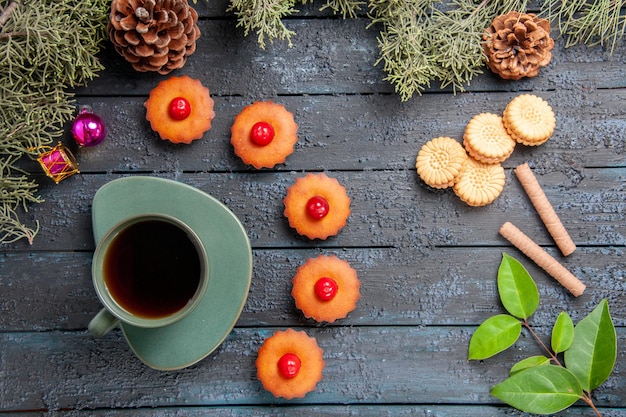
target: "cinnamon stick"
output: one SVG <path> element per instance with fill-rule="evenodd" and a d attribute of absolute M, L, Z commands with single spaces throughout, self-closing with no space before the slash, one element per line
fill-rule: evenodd
<path fill-rule="evenodd" d="M 499 233 L 511 243 L 543 269 L 576 297 L 582 295 L 586 287 L 583 283 L 564 267 L 554 258 L 522 232 L 515 226 L 509 222 L 505 222 L 499 230 Z"/>
<path fill-rule="evenodd" d="M 564 256 L 568 256 L 575 251 L 576 246 L 558 216 L 532 171 L 527 163 L 515 167 L 514 171 L 545 226 Z"/>

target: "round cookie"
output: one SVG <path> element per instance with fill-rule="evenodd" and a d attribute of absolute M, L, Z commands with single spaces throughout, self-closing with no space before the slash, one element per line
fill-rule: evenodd
<path fill-rule="evenodd" d="M 313 337 L 309 337 L 304 331 L 296 331 L 291 328 L 284 331 L 278 331 L 268 338 L 259 349 L 257 358 L 255 362 L 257 370 L 257 377 L 262 383 L 264 388 L 270 392 L 276 397 L 284 397 L 285 399 L 302 398 L 309 392 L 314 390 L 317 384 L 322 378 L 322 372 L 324 368 L 323 351 Z"/>
<path fill-rule="evenodd" d="M 494 201 L 500 194 L 504 188 L 505 180 L 505 175 L 503 167 L 499 164 L 487 164 L 477 161 L 472 158 L 468 158 L 458 177 L 456 182 L 453 187 L 453 190 L 460 199 L 471 206 L 484 206 Z"/>
<path fill-rule="evenodd" d="M 556 119 L 553 111 L 551 107 L 546 101 L 539 97 L 531 94 L 522 94 L 511 100 L 507 105 L 503 113 L 503 124 L 511 136 L 519 143 L 529 146 L 535 146 L 540 145 L 547 141 L 553 133 L 556 125 Z"/>
<path fill-rule="evenodd" d="M 163 140 L 168 140 L 174 143 L 182 143 L 189 144 L 193 140 L 202 138 L 203 134 L 211 128 L 212 121 L 215 117 L 214 102 L 210 95 L 208 88 L 204 87 L 199 80 L 192 79 L 188 76 L 177 77 L 173 76 L 163 81 L 159 82 L 157 86 L 151 90 L 149 97 L 144 104 L 147 111 L 146 118 L 150 123 L 152 129 L 158 133 Z"/>
<path fill-rule="evenodd" d="M 325 239 L 338 233 L 340 229 L 344 227 L 351 212 L 350 207 L 350 200 L 344 187 L 335 179 L 329 177 L 322 173 L 316 174 L 309 173 L 305 176 L 297 179 L 294 184 L 287 189 L 287 194 L 283 201 L 285 206 L 284 213 L 288 220 L 290 226 L 300 234 L 312 239 Z"/>
<path fill-rule="evenodd" d="M 499 115 L 489 113 L 480 113 L 472 118 L 467 125 L 464 134 L 464 146 L 471 157 L 481 162 L 490 164 L 503 162 L 510 156 L 514 149 L 516 142 L 508 133 L 503 124 L 502 119 Z"/>
<path fill-rule="evenodd" d="M 331 323 L 338 319 L 344 318 L 356 307 L 356 303 L 360 298 L 360 282 L 355 271 L 348 262 L 335 256 L 321 255 L 315 258 L 308 259 L 303 265 L 299 267 L 296 274 L 292 280 L 293 287 L 291 293 L 298 309 L 300 309 L 307 318 L 311 318 L 319 322 L 327 322 Z"/>
<path fill-rule="evenodd" d="M 231 143 L 234 148 L 235 154 L 241 158 L 243 162 L 253 166 L 257 169 L 273 167 L 277 164 L 285 162 L 287 156 L 291 154 L 298 139 L 297 134 L 298 126 L 295 122 L 292 114 L 282 105 L 267 101 L 257 102 L 243 108 L 241 112 L 235 117 L 231 130 Z"/>
<path fill-rule="evenodd" d="M 421 179 L 428 185 L 434 188 L 447 188 L 453 185 L 456 177 L 464 163 L 467 155 L 461 144 L 455 139 L 448 137 L 437 137 L 424 144 L 420 150 L 416 159 L 416 166 L 417 172 Z"/>

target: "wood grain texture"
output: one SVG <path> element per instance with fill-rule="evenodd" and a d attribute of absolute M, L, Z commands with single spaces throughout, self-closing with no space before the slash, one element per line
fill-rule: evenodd
<path fill-rule="evenodd" d="M 520 93 L 469 93 L 456 95 L 427 95 L 404 104 L 394 95 L 284 96 L 270 98 L 292 112 L 297 123 L 299 140 L 292 155 L 273 170 L 357 170 L 414 169 L 417 153 L 424 143 L 436 136 L 449 136 L 461 141 L 465 127 L 471 118 L 482 112 L 501 114 L 509 101 Z M 255 171 L 237 158 L 230 144 L 230 128 L 236 115 L 255 99 L 236 97 L 214 97 L 216 115 L 212 128 L 202 139 L 187 146 L 161 141 L 145 119 L 144 97 L 79 98 L 82 104 L 90 105 L 109 125 L 108 139 L 97 147 L 76 149 L 82 173 L 110 171 L 117 172 L 166 171 L 202 172 L 209 171 Z M 554 135 L 544 144 L 537 147 L 516 146 L 512 155 L 503 165 L 509 169 L 527 161 L 535 172 L 558 171 L 573 177 L 584 168 L 626 166 L 626 147 L 622 139 L 626 134 L 626 91 L 621 90 L 607 90 L 537 93 L 551 104 L 557 116 L 557 125 Z"/>
<path fill-rule="evenodd" d="M 587 284 L 588 290 L 584 297 L 574 299 L 555 281 L 516 250 L 504 247 L 486 248 L 436 248 L 397 248 L 322 250 L 318 248 L 254 250 L 254 272 L 249 296 L 237 326 L 243 327 L 266 326 L 316 326 L 313 321 L 305 319 L 296 308 L 290 295 L 292 278 L 297 268 L 308 259 L 321 253 L 334 254 L 347 261 L 355 268 L 362 283 L 362 298 L 350 316 L 334 324 L 339 326 L 376 325 L 476 325 L 492 315 L 503 312 L 498 302 L 496 284 L 497 269 L 503 252 L 520 259 L 539 285 L 542 303 L 533 319 L 535 323 L 552 323 L 565 304 L 575 322 L 587 314 L 604 298 L 608 299 L 615 325 L 625 326 L 626 316 L 621 307 L 626 266 L 623 250 L 600 248 L 582 248 L 565 264 Z M 11 277 L 0 277 L 0 288 L 4 289 L 0 307 L 2 331 L 21 331 L 82 330 L 101 307 L 91 286 L 90 268 L 91 252 L 71 253 L 44 252 L 32 254 L 5 254 L 0 257 L 0 270 L 11 267 Z M 40 279 L 44 269 L 46 280 Z"/>
<path fill-rule="evenodd" d="M 503 252 L 520 259 L 538 284 L 542 302 L 531 323 L 546 338 L 557 315 L 565 309 L 576 323 L 606 298 L 618 334 L 618 360 L 611 378 L 593 394 L 604 417 L 626 417 L 626 241 L 626 48 L 618 47 L 612 56 L 600 48 L 564 47 L 564 39 L 557 39 L 552 61 L 535 79 L 503 81 L 487 71 L 473 80 L 466 93 L 453 94 L 434 83 L 424 94 L 402 103 L 377 62 L 379 27 L 370 27 L 365 9 L 358 19 L 344 20 L 309 3 L 285 23 L 295 34 L 292 48 L 280 40 L 260 50 L 253 34 L 245 38 L 232 13 L 225 13 L 229 0 L 197 1 L 202 37 L 184 69 L 172 75 L 185 74 L 201 80 L 211 91 L 217 115 L 208 134 L 186 147 L 159 140 L 146 121 L 143 104 L 152 88 L 166 77 L 134 72 L 109 46 L 100 55 L 106 70 L 96 80 L 76 90 L 77 103 L 89 105 L 105 120 L 109 133 L 104 143 L 91 149 L 72 146 L 82 172 L 56 185 L 41 174 L 37 163 L 24 159 L 21 166 L 38 180 L 44 203 L 28 207 L 22 218 L 30 224 L 40 223 L 40 232 L 32 246 L 24 242 L 0 246 L 0 414 L 14 416 L 102 417 L 291 416 L 527 416 L 490 397 L 489 388 L 505 378 L 512 363 L 540 351 L 526 332 L 514 348 L 484 362 L 467 362 L 467 343 L 476 327 L 488 317 L 503 312 L 497 296 L 496 273 Z M 173 372 L 155 371 L 143 365 L 131 352 L 118 329 L 99 341 L 88 336 L 85 326 L 100 307 L 89 277 L 94 243 L 91 228 L 91 203 L 96 190 L 113 179 L 131 175 L 149 175 L 177 180 L 209 193 L 229 207 L 243 223 L 253 247 L 254 269 L 249 296 L 234 330 L 216 351 L 193 367 Z M 414 164 L 420 146 L 435 136 L 450 136 L 461 141 L 467 121 L 480 112 L 500 113 L 512 98 L 527 91 L 545 98 L 554 109 L 558 125 L 552 138 L 541 147 L 518 146 L 505 164 L 506 182 L 503 194 L 491 205 L 476 209 L 463 204 L 450 190 L 430 190 L 417 176 Z M 299 401 L 282 401 L 265 392 L 255 376 L 254 361 L 259 345 L 274 332 L 291 326 L 317 337 L 328 366 L 317 389 Z M 334 254 L 350 262 L 362 281 L 362 298 L 346 319 L 322 326 L 304 318 L 290 297 L 290 281 L 298 266 L 321 253 Z M 231 122 L 242 107 L 257 100 L 277 101 L 292 111 L 299 126 L 299 141 L 284 165 L 258 171 L 240 162 L 229 143 Z M 352 214 L 340 234 L 325 241 L 309 241 L 292 231 L 282 213 L 286 188 L 306 172 L 323 172 L 340 180 L 352 199 Z M 506 220 L 515 224 L 588 286 L 583 296 L 575 298 L 497 233 Z M 527 161 L 578 249 L 568 257 L 562 257 L 512 170 Z M 557 416 L 589 416 L 592 410 L 580 403 Z M 538 10 L 540 2 L 531 2 L 531 10 Z"/>
<path fill-rule="evenodd" d="M 235 329 L 223 344 L 205 360 L 181 371 L 167 372 L 151 370 L 136 359 L 118 332 L 96 341 L 83 332 L 7 333 L 0 335 L 3 346 L 1 367 L 5 382 L 0 392 L 3 409 L 74 409 L 170 406 L 284 404 L 288 402 L 265 392 L 256 377 L 254 362 L 258 348 L 277 329 L 269 328 Z M 383 326 L 324 327 L 306 330 L 308 334 L 315 337 L 324 352 L 324 377 L 315 390 L 302 399 L 294 400 L 290 404 L 428 404 L 434 402 L 449 404 L 498 404 L 489 394 L 489 388 L 507 377 L 510 366 L 521 358 L 542 353 L 529 337 L 524 337 L 510 350 L 499 355 L 498 359 L 479 362 L 467 362 L 467 345 L 475 327 Z M 626 369 L 618 365 L 606 383 L 595 392 L 595 399 L 599 405 L 626 403 Z M 618 344 L 626 343 L 626 332 L 621 327 L 618 332 Z M 618 364 L 626 360 L 626 352 L 619 350 Z"/>
<path fill-rule="evenodd" d="M 296 415 L 307 417 L 355 416 L 376 417 L 387 416 L 448 417 L 466 417 L 470 414 L 483 417 L 525 417 L 529 415 L 513 409 L 496 405 L 492 406 L 474 406 L 470 407 L 466 405 L 450 406 L 435 404 L 411 405 L 386 405 L 382 411 L 380 406 L 374 405 L 333 405 L 327 406 L 299 404 L 276 407 L 250 406 L 224 407 L 185 407 L 179 408 L 171 407 L 121 409 L 89 410 L 89 415 L 95 417 L 118 417 L 131 415 L 135 417 L 195 417 L 206 416 L 209 412 L 211 416 L 222 417 L 290 417 Z M 15 413 L 9 412 L 3 415 L 14 417 L 40 417 L 44 416 L 59 417 L 76 417 L 85 415 L 86 411 L 54 411 L 50 412 L 37 412 Z M 568 417 L 589 417 L 589 409 L 579 405 L 575 405 L 569 409 L 560 413 L 559 416 Z M 626 413 L 623 409 L 604 407 L 598 407 L 603 417 L 624 417 Z"/>
<path fill-rule="evenodd" d="M 352 201 L 352 213 L 345 228 L 336 236 L 323 241 L 312 241 L 298 236 L 285 219 L 283 200 L 286 190 L 303 172 L 207 173 L 188 174 L 176 172 L 175 164 L 158 172 L 140 173 L 178 180 L 209 193 L 222 202 L 240 218 L 254 247 L 369 247 L 501 245 L 506 241 L 496 233 L 504 221 L 511 221 L 541 245 L 552 245 L 553 241 L 512 172 L 507 169 L 507 182 L 501 196 L 491 205 L 479 208 L 468 207 L 450 190 L 433 190 L 423 184 L 414 170 L 399 170 L 327 171 L 328 175 L 335 177 L 345 186 Z M 551 172 L 540 176 L 545 191 L 577 246 L 623 246 L 626 226 L 624 214 L 620 208 L 626 199 L 626 168 L 582 169 L 577 177 L 568 177 L 561 172 Z M 41 192 L 47 203 L 30 208 L 28 215 L 40 221 L 41 230 L 33 245 L 23 242 L 9 246 L 6 250 L 93 250 L 94 244 L 91 229 L 91 201 L 98 188 L 121 175 L 111 174 L 81 174 L 64 181 L 64 186 L 44 185 Z"/>
<path fill-rule="evenodd" d="M 393 87 L 386 80 L 381 65 L 374 66 L 380 54 L 376 38 L 380 31 L 375 27 L 368 29 L 369 19 L 342 20 L 338 19 L 291 19 L 286 22 L 287 29 L 297 32 L 291 49 L 286 42 L 278 41 L 268 45 L 265 50 L 259 48 L 254 35 L 244 38 L 234 20 L 211 19 L 198 22 L 202 34 L 197 43 L 197 49 L 185 65 L 184 73 L 204 81 L 213 94 L 220 96 L 241 96 L 251 98 L 273 97 L 277 95 L 330 94 L 352 94 L 393 93 Z M 557 51 L 549 66 L 543 69 L 540 77 L 515 81 L 503 81 L 486 70 L 483 76 L 473 78 L 467 91 L 544 91 L 555 90 L 572 91 L 582 86 L 586 89 L 609 88 L 623 88 L 626 82 L 622 70 L 624 51 L 618 47 L 612 56 L 580 46 L 565 49 L 563 40 L 557 40 Z M 115 95 L 115 91 L 125 91 L 131 95 L 146 95 L 161 76 L 133 73 L 126 62 L 120 59 L 111 48 L 102 57 L 108 71 L 77 92 L 106 96 Z M 441 89 L 435 80 L 426 93 L 452 93 L 451 89 Z"/>

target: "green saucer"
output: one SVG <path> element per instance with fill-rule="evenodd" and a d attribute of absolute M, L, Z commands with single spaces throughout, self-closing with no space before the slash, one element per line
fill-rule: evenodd
<path fill-rule="evenodd" d="M 154 369 L 171 370 L 187 367 L 201 360 L 218 347 L 231 332 L 244 306 L 250 286 L 252 271 L 252 257 L 250 244 L 245 230 L 234 214 L 219 201 L 207 194 L 191 186 L 167 179 L 143 176 L 132 176 L 111 181 L 100 188 L 94 197 L 92 209 L 92 223 L 95 241 L 99 241 L 110 228 L 127 218 L 146 213 L 162 213 L 178 218 L 195 230 L 203 243 L 208 255 L 210 268 L 208 288 L 202 301 L 188 316 L 173 324 L 155 329 L 141 328 L 122 323 L 123 333 L 131 348 L 140 360 Z"/>

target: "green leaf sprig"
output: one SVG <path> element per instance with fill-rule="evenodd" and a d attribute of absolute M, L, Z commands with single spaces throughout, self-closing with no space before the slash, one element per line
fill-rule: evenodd
<path fill-rule="evenodd" d="M 493 396 L 522 411 L 537 414 L 552 414 L 567 408 L 580 399 L 589 405 L 597 416 L 602 416 L 592 401 L 591 391 L 600 386 L 611 374 L 617 357 L 617 337 L 606 299 L 602 300 L 595 309 L 575 326 L 566 311 L 559 314 L 552 329 L 550 347 L 546 346 L 527 321 L 539 306 L 539 295 L 535 282 L 521 263 L 512 257 L 504 253 L 498 272 L 497 285 L 502 304 L 508 314 L 499 314 L 484 321 L 476 330 L 469 341 L 468 360 L 485 360 L 513 346 L 521 334 L 522 328 L 526 328 L 547 354 L 534 356 L 519 361 L 511 369 L 508 378 L 490 389 Z"/>

